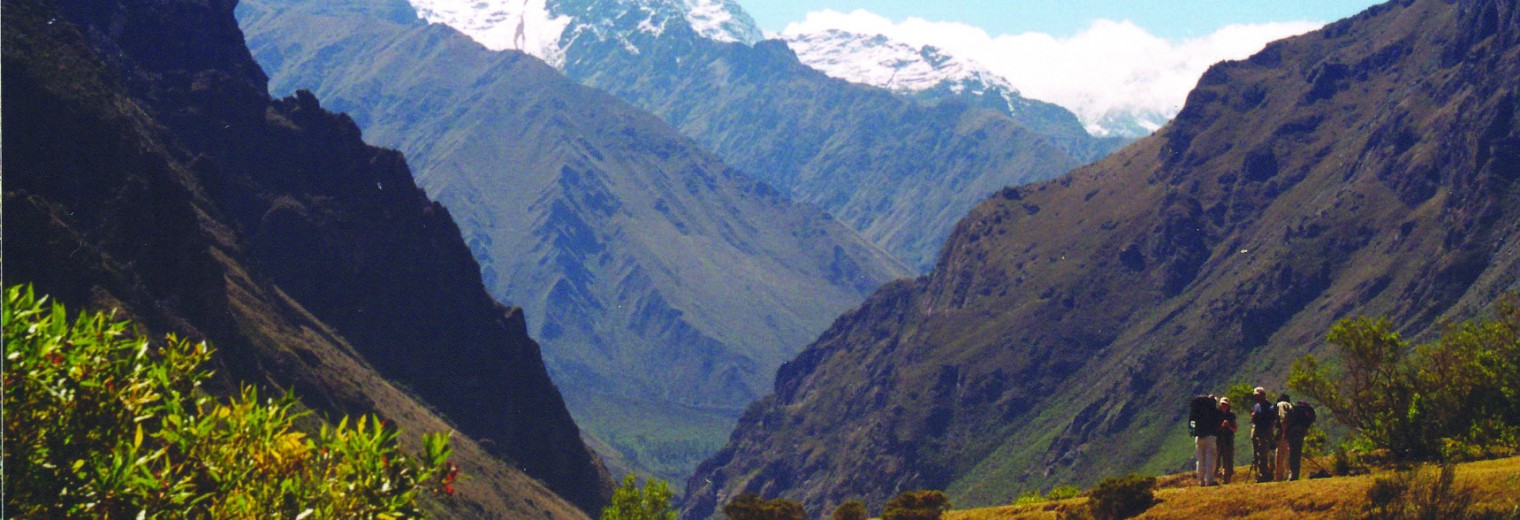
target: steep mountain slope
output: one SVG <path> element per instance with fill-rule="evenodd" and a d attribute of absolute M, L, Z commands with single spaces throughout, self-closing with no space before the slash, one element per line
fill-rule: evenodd
<path fill-rule="evenodd" d="M 432 506 L 444 517 L 583 516 L 607 501 L 612 483 L 582 441 L 526 330 L 522 312 L 496 304 L 483 289 L 478 269 L 447 211 L 422 195 L 398 153 L 366 146 L 348 117 L 324 112 L 310 93 L 274 102 L 266 95 L 265 79 L 244 45 L 229 2 L 6 0 L 4 12 L 4 253 L 7 283 L 29 283 L 75 308 L 118 308 L 154 333 L 172 332 L 215 343 L 224 386 L 237 379 L 299 392 L 305 403 L 324 415 L 378 413 L 399 423 L 414 446 L 423 431 L 454 431 L 457 460 L 472 479 L 461 483 L 457 499 Z"/>
<path fill-rule="evenodd" d="M 571 82 L 540 61 L 517 52 L 491 52 L 445 26 L 388 18 L 386 9 L 305 1 L 249 0 L 240 12 L 254 49 L 271 71 L 275 91 L 312 88 L 333 106 L 352 114 L 371 140 L 404 150 L 417 169 L 419 183 L 457 216 L 493 294 L 527 310 L 533 334 L 544 341 L 546 360 L 587 430 L 643 470 L 683 480 L 701 459 L 715 452 L 744 407 L 766 392 L 778 366 L 876 287 L 907 272 L 894 259 L 818 209 L 796 203 L 720 162 L 658 120 L 612 97 Z M 629 408 L 656 412 L 648 417 L 626 413 Z"/>
<path fill-rule="evenodd" d="M 1416 0 L 1388 4 L 1306 35 L 1274 43 L 1247 61 L 1218 63 L 1204 75 L 1177 119 L 1156 135 L 1055 181 L 999 192 L 961 221 L 931 275 L 886 286 L 779 371 L 775 393 L 749 409 L 728 445 L 688 482 L 687 516 L 702 518 L 742 491 L 801 500 L 816 514 L 845 499 L 862 498 L 877 508 L 898 489 L 946 488 L 960 507 L 1004 502 L 1018 491 L 1062 482 L 1087 483 L 1115 473 L 1182 469 L 1191 454 L 1183 419 L 1184 397 L 1243 380 L 1280 389 L 1292 359 L 1320 348 L 1332 321 L 1351 315 L 1387 315 L 1410 336 L 1428 335 L 1445 318 L 1471 316 L 1503 291 L 1520 288 L 1520 114 L 1520 7 L 1517 2 Z"/>
<path fill-rule="evenodd" d="M 1030 128 L 1008 117 L 962 101 L 926 106 L 886 91 L 833 79 L 801 64 L 782 41 L 756 42 L 759 32 L 734 2 L 723 2 L 721 11 L 731 23 L 719 33 L 692 12 L 716 10 L 717 2 L 664 0 L 552 0 L 521 3 L 509 0 L 483 1 L 441 13 L 431 0 L 414 0 L 429 21 L 448 23 L 493 48 L 523 48 L 541 57 L 578 81 L 607 91 L 662 118 L 731 165 L 827 211 L 918 270 L 926 270 L 956 220 L 982 198 L 1001 187 L 1050 178 L 1112 149 L 1118 142 L 1093 141 L 1085 135 L 1043 134 L 1047 127 Z M 519 43 L 514 28 L 524 26 L 525 42 L 560 35 L 552 44 Z"/>

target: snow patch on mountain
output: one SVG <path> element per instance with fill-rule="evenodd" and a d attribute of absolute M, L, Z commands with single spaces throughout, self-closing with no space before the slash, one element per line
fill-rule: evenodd
<path fill-rule="evenodd" d="M 763 34 L 750 16 L 734 0 L 684 0 L 685 8 L 685 18 L 699 35 L 716 41 L 753 44 L 763 39 Z"/>
<path fill-rule="evenodd" d="M 970 85 L 1001 87 L 1011 91 L 1017 91 L 1006 80 L 988 72 L 973 62 L 947 55 L 932 46 L 916 47 L 878 35 L 863 35 L 840 30 L 828 30 L 819 33 L 801 34 L 785 34 L 779 35 L 803 63 L 833 77 L 901 92 L 916 92 L 943 86 L 958 90 Z"/>
<path fill-rule="evenodd" d="M 488 48 L 495 50 L 519 50 L 539 58 L 556 67 L 562 67 L 565 59 L 565 46 L 577 35 L 589 32 L 601 38 L 616 39 L 632 52 L 639 52 L 631 42 L 634 34 L 621 34 L 618 28 L 627 20 L 642 19 L 632 30 L 659 38 L 672 20 L 683 20 L 700 36 L 719 41 L 752 44 L 761 40 L 763 35 L 751 17 L 733 0 L 408 0 L 423 20 L 450 26 Z"/>
<path fill-rule="evenodd" d="M 570 17 L 553 15 L 548 0 L 409 0 L 420 17 L 430 23 L 445 24 L 461 32 L 487 48 L 494 50 L 519 50 L 539 58 L 557 67 L 563 64 L 564 52 L 560 44 L 561 36 L 572 21 Z"/>

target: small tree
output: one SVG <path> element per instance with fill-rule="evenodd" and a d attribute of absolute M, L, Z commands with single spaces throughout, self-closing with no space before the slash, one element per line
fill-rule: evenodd
<path fill-rule="evenodd" d="M 651 478 L 646 481 L 643 490 L 639 488 L 636 477 L 631 474 L 625 477 L 621 486 L 615 490 L 610 503 L 601 513 L 600 520 L 674 520 L 676 513 L 669 506 L 669 501 L 673 494 L 665 481 Z"/>
<path fill-rule="evenodd" d="M 1420 449 L 1409 435 L 1417 418 L 1409 414 L 1416 391 L 1414 381 L 1417 370 L 1409 360 L 1411 349 L 1386 319 L 1351 318 L 1342 320 L 1332 327 L 1327 339 L 1340 354 L 1340 367 L 1325 366 L 1314 356 L 1306 356 L 1295 362 L 1290 372 L 1288 386 L 1295 391 L 1307 395 L 1324 404 L 1336 419 L 1366 437 L 1375 445 L 1390 448 L 1403 455 Z"/>
<path fill-rule="evenodd" d="M 728 504 L 724 506 L 723 511 L 729 520 L 803 520 L 807 517 L 804 508 L 799 504 L 790 500 L 780 499 L 764 500 L 751 493 L 745 493 L 738 496 Z"/>
<path fill-rule="evenodd" d="M 1496 451 L 1507 454 L 1520 439 L 1520 306 L 1514 293 L 1498 300 L 1493 318 L 1459 323 L 1448 327 L 1438 342 L 1412 349 L 1392 328 L 1387 319 L 1343 319 L 1332 328 L 1328 338 L 1339 354 L 1334 363 L 1326 364 L 1308 355 L 1293 364 L 1288 386 L 1323 403 L 1333 417 L 1374 447 L 1385 448 L 1401 459 L 1428 459 Z"/>
<path fill-rule="evenodd" d="M 903 492 L 888 502 L 882 516 L 882 520 L 938 520 L 950 507 L 950 503 L 948 498 L 943 492 L 935 490 L 920 490 Z"/>
<path fill-rule="evenodd" d="M 865 520 L 870 517 L 864 504 L 857 500 L 850 500 L 838 506 L 831 515 L 832 520 Z"/>

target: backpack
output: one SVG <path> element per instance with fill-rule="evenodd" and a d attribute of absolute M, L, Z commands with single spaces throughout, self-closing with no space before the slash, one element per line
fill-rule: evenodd
<path fill-rule="evenodd" d="M 1256 427 L 1269 429 L 1273 427 L 1277 419 L 1277 414 L 1276 405 L 1269 403 L 1258 404 L 1261 408 L 1261 412 L 1252 414 L 1252 424 Z"/>
<path fill-rule="evenodd" d="M 1316 421 L 1317 417 L 1314 407 L 1305 401 L 1297 401 L 1290 411 L 1289 422 L 1290 427 L 1296 431 L 1305 431 Z"/>
<path fill-rule="evenodd" d="M 1190 399 L 1190 410 L 1188 426 L 1189 435 L 1194 437 L 1215 435 L 1218 428 L 1217 402 L 1211 397 L 1204 395 L 1200 395 Z"/>

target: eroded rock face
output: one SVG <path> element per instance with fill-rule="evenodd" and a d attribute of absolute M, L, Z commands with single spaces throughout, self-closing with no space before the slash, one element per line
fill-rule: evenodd
<path fill-rule="evenodd" d="M 946 488 L 958 506 L 1004 503 L 1021 489 L 1046 489 L 1058 483 L 1089 484 L 1105 475 L 1156 467 L 1181 469 L 1185 462 L 1163 448 L 1185 438 L 1182 398 L 1244 380 L 1280 389 L 1292 360 L 1323 347 L 1323 336 L 1336 319 L 1353 315 L 1388 315 L 1411 338 L 1434 332 L 1440 319 L 1472 316 L 1503 291 L 1520 286 L 1520 186 L 1515 183 L 1520 101 L 1512 92 L 1520 73 L 1520 11 L 1515 2 L 1393 2 L 1306 35 L 1275 43 L 1247 61 L 1219 63 L 1204 76 L 1174 124 L 1114 155 L 1053 181 L 998 193 L 960 220 L 930 276 L 912 283 L 890 285 L 845 317 L 780 372 L 776 394 L 749 409 L 729 444 L 689 482 L 688 517 L 703 518 L 741 492 L 800 500 L 816 515 L 847 499 L 863 499 L 874 509 L 903 489 Z"/>
<path fill-rule="evenodd" d="M 207 338 L 222 348 L 219 363 L 230 378 L 296 390 L 323 413 L 383 413 L 414 434 L 449 428 L 439 413 L 460 430 L 461 462 L 482 478 L 463 502 L 451 505 L 447 516 L 582 515 L 555 493 L 586 511 L 596 511 L 610 494 L 610 479 L 585 447 L 526 330 L 522 313 L 494 302 L 483 289 L 479 271 L 449 214 L 419 191 L 399 153 L 366 146 L 349 117 L 324 111 L 310 93 L 273 101 L 232 17 L 233 2 L 17 2 L 5 4 L 6 208 L 8 283 L 31 282 L 73 306 L 120 307 L 152 330 Z M 410 392 L 397 391 L 385 378 L 405 384 Z"/>

